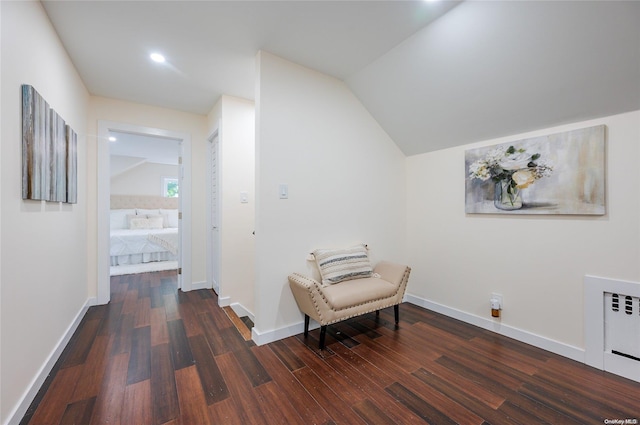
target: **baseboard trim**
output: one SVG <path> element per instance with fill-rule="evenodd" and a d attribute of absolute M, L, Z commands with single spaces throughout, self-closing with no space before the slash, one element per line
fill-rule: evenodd
<path fill-rule="evenodd" d="M 200 282 L 192 282 L 191 286 L 191 290 L 210 289 L 212 289 L 211 285 L 207 282 L 206 281 L 202 281 Z"/>
<path fill-rule="evenodd" d="M 5 425 L 18 425 L 26 413 L 30 405 L 35 398 L 39 390 L 51 371 L 82 320 L 88 309 L 92 306 L 97 305 L 97 298 L 93 297 L 87 299 L 85 303 L 78 312 L 74 319 L 56 345 L 54 349 L 50 354 L 21 398 L 20 402 L 14 409 Z"/>
<path fill-rule="evenodd" d="M 218 300 L 218 304 L 221 308 L 222 307 L 230 306 L 231 302 L 231 297 L 220 297 L 219 295 Z"/>
<path fill-rule="evenodd" d="M 514 339 L 576 361 L 585 363 L 585 350 L 547 338 L 542 336 L 489 319 L 484 318 L 461 311 L 411 294 L 406 294 L 405 298 L 407 302 L 425 308 L 479 327 Z"/>
<path fill-rule="evenodd" d="M 514 339 L 559 355 L 583 363 L 585 362 L 585 350 L 566 344 L 523 330 L 461 311 L 411 294 L 405 294 L 404 301 L 470 324 Z M 262 332 L 255 327 L 252 330 L 252 339 L 259 346 L 302 333 L 304 329 L 304 322 L 300 322 L 288 326 L 273 330 Z M 309 329 L 315 329 L 320 326 L 313 321 Z"/>
<path fill-rule="evenodd" d="M 260 332 L 255 326 L 252 330 L 252 340 L 258 345 L 263 345 L 296 335 L 300 334 L 304 332 L 304 321 L 302 321 L 285 327 L 265 332 Z M 309 327 L 310 331 L 321 327 L 318 323 L 312 320 Z"/>

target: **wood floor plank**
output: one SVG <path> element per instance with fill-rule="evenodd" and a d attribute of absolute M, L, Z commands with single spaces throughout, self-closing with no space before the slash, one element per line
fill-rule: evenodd
<path fill-rule="evenodd" d="M 120 315 L 122 307 L 122 303 L 114 303 L 113 299 L 106 307 L 105 317 L 102 322 L 98 335 L 111 335 L 116 333 L 119 329 L 122 316 Z"/>
<path fill-rule="evenodd" d="M 122 314 L 129 315 L 134 315 L 136 309 L 138 297 L 138 290 L 136 287 L 135 289 L 131 289 L 126 292 L 125 297 L 123 303 Z"/>
<path fill-rule="evenodd" d="M 150 311 L 151 341 L 151 345 L 154 346 L 162 344 L 166 344 L 170 343 L 165 310 L 162 306 L 158 308 L 152 308 Z"/>
<path fill-rule="evenodd" d="M 582 396 L 573 391 L 561 389 L 540 383 L 526 383 L 517 391 L 529 398 L 564 414 L 582 423 L 604 423 L 605 419 L 624 417 L 625 413 L 598 402 L 591 398 Z"/>
<path fill-rule="evenodd" d="M 197 335 L 189 338 L 189 341 L 197 369 L 205 396 L 207 405 L 211 405 L 230 397 L 229 391 L 215 359 L 205 338 L 203 335 Z"/>
<path fill-rule="evenodd" d="M 65 412 L 67 404 L 67 400 L 70 399 L 75 389 L 75 385 L 82 371 L 82 366 L 78 365 L 59 370 L 53 380 L 49 389 L 36 410 L 29 423 L 32 425 L 47 425 L 58 424 L 62 418 Z"/>
<path fill-rule="evenodd" d="M 353 405 L 352 408 L 368 425 L 387 425 L 395 422 L 384 413 L 378 406 L 368 399 L 365 399 Z"/>
<path fill-rule="evenodd" d="M 420 364 L 409 360 L 401 356 L 393 356 L 393 358 L 389 358 L 388 354 L 392 352 L 383 346 L 373 348 L 365 344 L 361 344 L 353 348 L 352 351 L 369 360 L 377 365 L 388 373 L 394 376 L 409 373 L 419 368 Z M 406 359 L 407 363 L 402 362 Z"/>
<path fill-rule="evenodd" d="M 366 339 L 362 342 L 373 342 L 382 344 L 390 349 L 395 351 L 418 362 L 428 362 L 436 359 L 442 355 L 442 348 L 425 342 L 422 335 L 413 328 L 409 327 L 402 328 L 403 332 L 393 331 L 383 327 L 379 329 L 380 333 L 380 339 L 367 341 Z"/>
<path fill-rule="evenodd" d="M 182 320 L 178 319 L 167 322 L 170 344 L 173 365 L 175 370 L 177 370 L 194 365 L 194 360 L 188 341 Z"/>
<path fill-rule="evenodd" d="M 498 405 L 495 409 L 483 401 L 455 386 L 434 374 L 422 368 L 411 374 L 426 384 L 438 391 L 488 422 L 494 424 L 510 423 L 510 418 L 503 413 L 497 410 Z"/>
<path fill-rule="evenodd" d="M 244 373 L 253 387 L 255 387 L 271 381 L 272 379 L 268 372 L 264 368 L 254 355 L 253 352 L 248 349 L 235 351 L 234 354 Z"/>
<path fill-rule="evenodd" d="M 384 370 L 370 361 L 366 358 L 361 356 L 356 352 L 340 345 L 336 345 L 334 348 L 335 353 L 358 370 L 362 374 L 370 377 L 384 387 L 396 381 L 389 371 Z M 368 349 L 365 345 L 364 350 Z"/>
<path fill-rule="evenodd" d="M 481 360 L 481 356 L 469 358 L 462 354 L 454 352 L 449 352 L 436 360 L 436 362 L 454 371 L 459 374 L 464 372 L 464 376 L 472 376 L 485 387 L 489 388 L 496 393 L 507 398 L 510 394 L 518 389 L 523 382 L 510 374 L 501 367 L 496 369 L 495 365 L 487 364 Z"/>
<path fill-rule="evenodd" d="M 187 337 L 192 337 L 198 335 L 202 335 L 203 331 L 200 320 L 193 305 L 190 303 L 178 304 L 179 315 L 182 319 Z M 185 292 L 179 291 L 182 294 L 186 294 Z M 192 299 L 189 297 L 185 297 L 189 300 Z"/>
<path fill-rule="evenodd" d="M 131 349 L 127 377 L 127 385 L 131 385 L 141 381 L 147 380 L 150 378 L 151 366 L 151 333 L 150 326 L 146 327 L 140 328 L 134 328 L 131 332 Z"/>
<path fill-rule="evenodd" d="M 480 366 L 472 362 L 466 366 L 447 357 L 448 356 L 444 356 L 436 361 L 449 369 L 456 371 L 460 375 L 472 380 L 498 395 L 507 399 L 500 409 L 511 416 L 518 414 L 516 410 L 505 410 L 511 405 L 518 407 L 519 410 L 523 410 L 529 412 L 529 416 L 540 422 L 557 423 L 568 423 L 576 425 L 579 423 L 552 409 L 533 400 L 518 394 L 517 391 L 520 385 L 517 385 L 512 389 L 513 383 L 508 382 L 508 375 L 501 375 L 500 371 L 494 370 L 487 374 L 478 368 Z"/>
<path fill-rule="evenodd" d="M 253 389 L 255 395 L 267 423 L 282 424 L 299 424 L 304 423 L 303 420 L 292 405 L 287 398 L 283 397 L 279 387 L 274 381 L 270 381 Z"/>
<path fill-rule="evenodd" d="M 209 406 L 209 414 L 212 424 L 239 425 L 245 425 L 248 423 L 246 418 L 243 416 L 242 412 L 238 413 L 236 405 L 230 397 L 224 400 Z"/>
<path fill-rule="evenodd" d="M 142 298 L 138 298 L 134 316 L 135 317 L 134 326 L 136 328 L 150 326 L 151 302 L 150 297 L 144 297 Z"/>
<path fill-rule="evenodd" d="M 393 383 L 385 389 L 390 394 L 397 400 L 404 405 L 410 410 L 415 413 L 429 423 L 444 425 L 457 425 L 457 423 L 441 412 L 426 401 L 405 387 L 398 383 Z"/>
<path fill-rule="evenodd" d="M 203 299 L 204 303 L 204 306 L 206 306 L 206 312 L 210 313 L 212 318 L 218 329 L 222 329 L 234 326 L 228 318 L 226 314 L 218 305 L 218 301 L 217 296 L 214 298 Z"/>
<path fill-rule="evenodd" d="M 195 365 L 189 367 L 183 368 L 175 372 L 176 385 L 178 393 L 181 425 L 201 425 L 211 423 L 208 410 L 199 376 Z"/>
<path fill-rule="evenodd" d="M 124 398 L 129 357 L 129 353 L 122 353 L 110 358 L 104 378 L 102 387 L 95 404 L 90 425 L 120 425 L 120 414 Z"/>
<path fill-rule="evenodd" d="M 151 286 L 150 290 L 151 306 L 152 310 L 154 308 L 164 307 L 164 302 L 165 300 L 162 292 L 162 288 L 159 286 Z"/>
<path fill-rule="evenodd" d="M 166 311 L 167 321 L 172 321 L 176 320 L 181 319 L 181 316 L 178 308 L 178 304 L 176 294 L 163 294 L 165 311 Z"/>
<path fill-rule="evenodd" d="M 179 417 L 180 415 L 174 370 L 171 359 L 171 355 L 169 343 L 157 345 L 152 347 L 151 354 L 151 374 L 150 378 L 152 406 L 153 410 L 153 424 L 163 424 Z"/>
<path fill-rule="evenodd" d="M 224 306 L 223 309 L 231 321 L 234 325 L 245 341 L 251 340 L 251 332 L 244 323 L 237 315 L 230 306 Z"/>
<path fill-rule="evenodd" d="M 350 320 L 345 322 L 345 326 L 347 326 L 355 330 L 359 335 L 363 335 L 371 339 L 375 339 L 383 335 L 378 332 L 363 325 L 357 320 Z"/>
<path fill-rule="evenodd" d="M 351 409 L 349 404 L 339 396 L 309 367 L 299 369 L 292 373 L 317 402 L 322 406 L 336 423 L 357 424 L 363 424 L 364 422 L 360 416 L 359 416 Z"/>
<path fill-rule="evenodd" d="M 388 423 L 419 424 L 424 424 L 423 420 L 412 412 L 407 409 L 403 409 L 397 401 L 388 396 L 384 390 L 385 385 L 374 377 L 363 373 L 352 364 L 345 360 L 342 355 L 335 355 L 324 360 L 342 374 L 349 381 L 366 395 L 365 399 L 369 399 L 373 402 L 393 420 Z"/>
<path fill-rule="evenodd" d="M 530 357 L 523 353 L 516 351 L 511 348 L 504 348 L 499 345 L 491 343 L 482 338 L 478 338 L 474 340 L 474 351 L 481 354 L 486 357 L 527 374 L 532 375 L 536 373 L 540 367 L 544 365 L 544 361 L 539 360 Z"/>
<path fill-rule="evenodd" d="M 101 325 L 101 319 L 93 319 L 89 320 L 83 320 L 82 326 L 79 326 L 64 351 L 61 357 L 62 361 L 61 368 L 65 368 L 82 364 L 85 362 L 92 345 Z"/>
<path fill-rule="evenodd" d="M 84 425 L 90 422 L 95 403 L 96 397 L 91 397 L 91 398 L 74 402 L 75 403 L 68 404 L 66 408 L 60 423 L 64 425 Z"/>
<path fill-rule="evenodd" d="M 153 417 L 151 398 L 151 391 L 150 380 L 145 380 L 127 386 L 125 389 L 124 402 L 121 413 L 121 422 L 123 425 L 128 424 L 148 424 L 152 423 Z"/>
<path fill-rule="evenodd" d="M 243 411 L 247 419 L 249 424 L 267 424 L 266 419 L 261 412 L 259 404 L 252 390 L 252 386 L 243 371 L 233 352 L 229 352 L 216 357 L 216 359 L 233 400 L 239 410 Z"/>
<path fill-rule="evenodd" d="M 327 386 L 337 393 L 340 393 L 340 397 L 347 403 L 351 405 L 359 402 L 366 398 L 367 394 L 355 383 L 349 380 L 344 376 L 343 371 L 333 368 L 331 364 L 317 356 L 296 338 L 288 338 L 282 341 L 298 358 L 304 362 L 306 366 L 314 371 Z"/>
<path fill-rule="evenodd" d="M 483 419 L 457 400 L 442 393 L 436 388 L 425 383 L 412 374 L 410 375 L 398 375 L 398 383 L 407 389 L 420 396 L 436 409 L 447 416 L 455 422 L 472 425 L 473 424 L 479 425 L 483 423 Z"/>
<path fill-rule="evenodd" d="M 131 349 L 131 332 L 133 328 L 134 318 L 131 314 L 121 315 L 120 327 L 115 334 L 113 340 L 111 352 L 112 356 L 124 353 L 129 353 Z"/>
<path fill-rule="evenodd" d="M 304 387 L 291 373 L 271 350 L 268 346 L 261 346 L 252 348 L 252 350 L 265 369 L 270 371 L 273 379 L 280 389 L 282 396 L 286 398 L 294 407 L 298 413 L 303 419 L 303 423 L 308 424 L 322 424 L 332 420 L 327 413 L 310 394 L 306 391 Z"/>
<path fill-rule="evenodd" d="M 633 417 L 633 412 L 627 412 L 630 403 L 634 403 L 638 401 L 637 383 L 621 377 L 607 376 L 607 373 L 584 365 L 577 364 L 566 359 L 553 356 L 545 363 L 545 367 L 537 373 L 536 377 L 543 379 L 559 387 L 565 388 L 587 397 L 592 397 L 617 409 L 626 412 L 625 417 Z M 575 368 L 577 373 L 566 374 L 566 370 Z"/>
<path fill-rule="evenodd" d="M 490 388 L 486 388 L 481 382 L 478 382 L 467 376 L 459 374 L 454 371 L 443 366 L 434 361 L 432 362 L 425 362 L 419 370 L 427 371 L 437 376 L 441 379 L 447 382 L 452 386 L 472 397 L 482 401 L 486 405 L 494 409 L 498 409 L 505 401 L 505 397 L 495 393 Z"/>
<path fill-rule="evenodd" d="M 231 350 L 231 348 L 226 343 L 221 332 L 221 329 L 218 325 L 214 316 L 210 311 L 199 315 L 201 322 L 203 332 L 210 346 L 211 350 L 214 354 L 216 356 L 223 354 Z"/>
<path fill-rule="evenodd" d="M 83 365 L 81 374 L 76 384 L 75 390 L 70 402 L 74 402 L 91 398 L 95 398 L 99 393 L 103 380 L 109 358 L 110 346 L 113 336 L 106 335 L 96 337 L 84 365 Z"/>
<path fill-rule="evenodd" d="M 291 371 L 299 369 L 305 366 L 305 363 L 292 352 L 289 348 L 283 341 L 282 339 L 271 344 L 271 347 L 273 351 L 287 368 Z"/>

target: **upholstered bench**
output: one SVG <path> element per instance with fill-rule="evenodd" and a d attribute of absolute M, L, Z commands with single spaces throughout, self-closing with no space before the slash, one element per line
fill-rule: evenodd
<path fill-rule="evenodd" d="M 345 262 L 349 262 L 349 257 L 359 257 L 355 261 L 364 261 L 368 264 L 365 244 L 345 250 L 318 250 L 314 252 L 322 278 L 322 282 L 310 277 L 295 273 L 288 276 L 290 287 L 299 308 L 305 317 L 304 334 L 308 335 L 310 317 L 321 325 L 319 349 L 324 349 L 324 344 L 327 326 L 346 319 L 392 306 L 394 307 L 396 325 L 399 321 L 399 306 L 403 298 L 411 269 L 407 266 L 384 261 L 379 262 L 374 269 L 365 264 L 345 266 Z M 337 267 L 342 269 L 342 274 L 332 273 Z M 327 252 L 332 255 L 323 256 Z M 325 267 L 329 263 L 329 269 Z"/>

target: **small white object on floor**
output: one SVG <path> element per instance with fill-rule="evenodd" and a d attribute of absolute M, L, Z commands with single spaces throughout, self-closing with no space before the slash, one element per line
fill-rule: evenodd
<path fill-rule="evenodd" d="M 153 262 L 130 265 L 126 265 L 114 266 L 110 267 L 110 276 L 114 276 L 132 274 L 144 273 L 161 271 L 172 270 L 177 270 L 178 266 L 178 261 L 162 261 L 160 262 Z"/>

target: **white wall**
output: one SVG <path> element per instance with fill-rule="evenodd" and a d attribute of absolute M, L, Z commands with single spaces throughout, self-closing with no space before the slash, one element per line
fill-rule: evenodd
<path fill-rule="evenodd" d="M 98 134 L 98 121 L 101 120 L 190 134 L 192 151 L 191 158 L 192 200 L 191 204 L 192 218 L 192 282 L 205 282 L 205 237 L 204 233 L 206 204 L 205 181 L 207 123 L 206 116 L 101 97 L 91 96 L 88 122 L 89 134 L 94 135 Z M 87 138 L 87 155 L 88 173 L 87 180 L 89 188 L 88 199 L 88 249 L 89 289 L 90 294 L 96 295 L 97 285 L 97 250 L 96 246 L 97 224 L 97 143 L 95 135 Z"/>
<path fill-rule="evenodd" d="M 255 107 L 252 101 L 230 96 L 223 95 L 209 115 L 210 135 L 219 125 L 219 157 L 220 215 L 220 267 L 219 274 L 220 298 L 231 304 L 239 304 L 249 314 L 254 315 L 255 247 L 255 238 L 252 233 L 255 228 Z M 240 192 L 247 192 L 248 203 L 240 203 Z"/>
<path fill-rule="evenodd" d="M 308 272 L 305 258 L 312 249 L 323 247 L 341 247 L 360 242 L 368 243 L 375 259 L 404 261 L 405 227 L 405 158 L 398 148 L 346 86 L 339 80 L 289 62 L 266 52 L 257 55 L 258 77 L 256 96 L 256 317 L 254 337 L 260 344 L 275 337 L 300 332 L 302 317 L 290 292 L 287 277 L 291 272 Z M 288 184 L 289 199 L 279 199 L 278 186 Z"/>
<path fill-rule="evenodd" d="M 0 371 L 2 378 L 0 390 L 0 424 L 8 421 L 41 369 L 87 301 L 86 212 L 87 208 L 86 117 L 89 95 L 51 25 L 40 3 L 30 2 L 2 2 L 1 41 L 2 128 L 1 133 L 1 195 L 2 213 L 0 227 L 2 232 L 1 247 L 1 327 L 2 341 Z M 21 200 L 21 84 L 31 84 L 50 105 L 78 133 L 78 203 L 74 205 Z"/>
<path fill-rule="evenodd" d="M 153 163 L 143 163 L 118 175 L 111 178 L 111 194 L 122 195 L 136 195 L 163 196 L 163 178 L 178 178 L 178 166 L 174 165 Z M 114 158 L 112 155 L 111 159 L 113 162 Z"/>
<path fill-rule="evenodd" d="M 640 175 L 637 165 L 640 159 L 640 111 L 495 139 L 407 158 L 407 226 L 409 261 L 413 269 L 408 288 L 409 293 L 466 314 L 491 320 L 488 300 L 492 292 L 501 293 L 505 298 L 501 324 L 580 349 L 584 349 L 583 312 L 583 277 L 587 274 L 634 281 L 640 280 Z M 516 216 L 471 214 L 465 215 L 465 180 L 464 151 L 468 149 L 592 126 L 606 124 L 607 183 L 606 188 L 607 214 L 603 216 Z"/>

